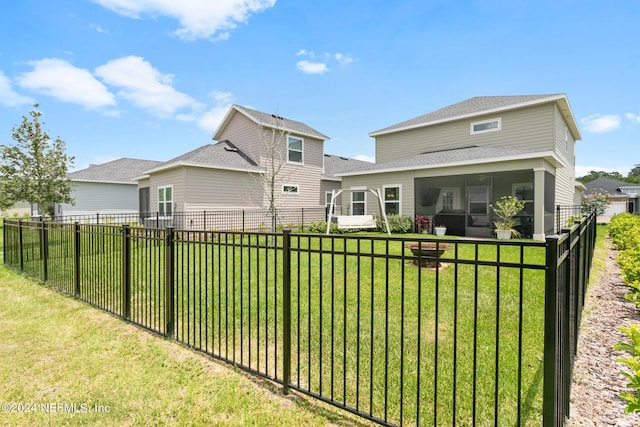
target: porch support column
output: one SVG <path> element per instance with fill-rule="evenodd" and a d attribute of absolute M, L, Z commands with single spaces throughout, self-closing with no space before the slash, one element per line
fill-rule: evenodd
<path fill-rule="evenodd" d="M 534 203 L 533 240 L 545 240 L 544 226 L 545 214 L 545 205 L 544 207 L 545 197 L 544 193 L 545 189 L 545 168 L 534 168 Z"/>

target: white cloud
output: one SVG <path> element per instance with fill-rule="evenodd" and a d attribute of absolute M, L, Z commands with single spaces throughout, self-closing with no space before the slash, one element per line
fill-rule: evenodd
<path fill-rule="evenodd" d="M 28 63 L 34 67 L 31 72 L 24 73 L 17 78 L 17 82 L 22 88 L 54 97 L 62 101 L 75 103 L 90 109 L 111 106 L 116 104 L 113 94 L 88 71 L 84 69 L 78 68 L 63 60 L 55 58 L 48 58 Z"/>
<path fill-rule="evenodd" d="M 198 124 L 200 128 L 213 133 L 219 126 L 232 104 L 233 95 L 228 92 L 214 92 L 212 95 L 215 102 L 214 106 L 198 119 Z"/>
<path fill-rule="evenodd" d="M 17 107 L 30 104 L 32 105 L 37 102 L 32 98 L 18 94 L 13 90 L 11 82 L 7 76 L 0 70 L 0 104 L 10 107 Z"/>
<path fill-rule="evenodd" d="M 173 78 L 171 74 L 162 74 L 143 58 L 135 56 L 129 56 L 110 61 L 106 64 L 97 68 L 95 72 L 106 84 L 121 88 L 118 95 L 130 101 L 135 105 L 144 109 L 159 117 L 166 117 L 175 114 L 179 109 L 186 108 L 197 110 L 204 107 L 191 97 L 176 90 L 171 86 Z"/>
<path fill-rule="evenodd" d="M 355 156 L 354 159 L 363 161 L 368 162 L 375 163 L 375 156 L 370 156 L 362 154 Z"/>
<path fill-rule="evenodd" d="M 328 72 L 329 70 L 326 63 L 320 62 L 313 62 L 306 60 L 302 60 L 297 62 L 297 68 L 302 71 L 308 74 L 322 74 Z"/>
<path fill-rule="evenodd" d="M 625 117 L 633 122 L 638 123 L 640 123 L 640 115 L 636 115 L 632 113 L 627 113 L 626 112 Z"/>
<path fill-rule="evenodd" d="M 341 53 L 336 53 L 334 56 L 335 58 L 340 64 L 345 65 L 349 64 L 354 61 L 353 60 L 350 56 L 345 55 Z"/>
<path fill-rule="evenodd" d="M 236 28 L 238 23 L 246 23 L 251 14 L 261 12 L 275 5 L 276 0 L 136 0 L 93 0 L 98 4 L 117 13 L 127 17 L 139 19 L 143 16 L 169 16 L 176 19 L 180 22 L 181 27 L 175 31 L 176 35 L 185 40 L 206 39 L 220 40 L 228 38 L 230 30 Z"/>
<path fill-rule="evenodd" d="M 620 126 L 621 117 L 617 115 L 608 115 L 595 114 L 581 119 L 584 129 L 590 132 L 597 133 L 604 133 L 612 131 L 616 129 Z"/>
<path fill-rule="evenodd" d="M 330 54 L 328 51 L 321 54 L 317 54 L 313 51 L 308 51 L 305 49 L 299 49 L 295 56 L 302 56 L 309 59 L 298 61 L 296 65 L 299 70 L 309 74 L 323 74 L 329 71 L 328 62 L 336 62 L 340 65 L 347 65 L 353 62 L 352 57 L 341 53 Z M 320 60 L 316 60 L 317 57 Z"/>

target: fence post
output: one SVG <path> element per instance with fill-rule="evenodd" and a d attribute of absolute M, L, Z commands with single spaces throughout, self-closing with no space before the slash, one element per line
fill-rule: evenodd
<path fill-rule="evenodd" d="M 121 229 L 122 235 L 122 249 L 123 253 L 122 260 L 122 290 L 121 294 L 122 302 L 122 313 L 125 319 L 130 319 L 131 315 L 131 239 L 131 232 L 129 224 L 124 224 Z"/>
<path fill-rule="evenodd" d="M 291 274 L 290 243 L 290 234 L 291 230 L 283 230 L 283 308 L 283 394 L 289 394 L 289 384 L 291 380 L 291 288 L 290 280 Z"/>
<path fill-rule="evenodd" d="M 48 282 L 48 241 L 47 222 L 41 222 L 41 256 L 43 264 L 42 263 L 43 271 L 43 282 Z"/>
<path fill-rule="evenodd" d="M 556 367 L 558 362 L 557 335 L 558 322 L 557 321 L 557 300 L 558 238 L 551 236 L 546 238 L 546 263 L 545 286 L 544 331 L 543 404 L 543 427 L 553 427 L 557 426 L 562 418 L 558 417 L 557 410 L 557 394 L 558 388 L 556 372 Z"/>
<path fill-rule="evenodd" d="M 23 234 L 22 227 L 23 229 L 22 220 L 21 218 L 19 221 L 19 238 L 18 236 L 19 242 L 19 260 L 20 272 L 24 272 L 24 267 L 23 246 Z"/>
<path fill-rule="evenodd" d="M 174 313 L 173 309 L 174 299 L 174 227 L 168 227 L 164 230 L 166 234 L 165 239 L 165 335 L 170 338 L 174 338 Z"/>
<path fill-rule="evenodd" d="M 74 293 L 75 297 L 80 297 L 80 241 L 80 230 L 79 223 L 75 222 L 73 227 L 74 237 L 74 276 L 73 280 L 74 286 Z"/>

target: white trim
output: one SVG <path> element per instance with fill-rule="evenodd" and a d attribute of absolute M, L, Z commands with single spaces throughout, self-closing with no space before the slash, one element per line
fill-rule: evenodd
<path fill-rule="evenodd" d="M 265 173 L 264 170 L 255 169 L 251 168 L 239 168 L 220 166 L 189 162 L 179 161 L 171 164 L 162 166 L 144 172 L 143 171 L 144 175 L 138 178 L 134 178 L 134 180 L 137 180 L 149 177 L 149 174 L 171 169 L 182 167 L 195 167 L 209 169 L 213 169 L 235 171 L 243 172 L 260 173 L 260 174 Z"/>
<path fill-rule="evenodd" d="M 80 179 L 73 179 L 73 177 L 70 181 L 75 182 L 97 183 L 108 184 L 129 185 L 137 185 L 137 182 L 133 182 L 136 180 L 132 178 L 132 182 L 115 181 L 103 180 Z"/>
<path fill-rule="evenodd" d="M 496 117 L 498 118 L 493 118 L 479 121 L 471 122 L 470 125 L 470 135 L 482 134 L 497 131 L 501 131 L 501 117 Z M 479 130 L 474 130 L 474 127 L 478 125 L 485 124 L 493 123 L 497 121 L 497 127 Z"/>
<path fill-rule="evenodd" d="M 358 201 L 355 203 L 359 204 L 363 204 L 364 206 L 364 210 L 363 214 L 366 214 L 367 208 L 367 191 L 366 187 L 362 187 L 358 186 L 359 187 L 352 187 L 350 188 L 351 192 L 351 196 L 349 202 L 349 210 L 350 208 L 349 214 L 354 216 L 354 212 L 353 203 L 354 202 L 353 197 L 354 193 L 358 192 L 362 192 L 364 195 L 364 200 L 362 201 Z"/>
<path fill-rule="evenodd" d="M 160 200 L 159 193 L 161 189 L 164 190 L 171 188 L 171 197 L 170 202 L 166 200 L 166 190 L 164 193 L 164 201 L 162 202 L 164 206 L 162 218 L 172 218 L 174 211 L 174 195 L 173 184 L 168 184 L 170 185 L 165 185 L 156 187 L 156 192 L 157 212 L 160 213 Z M 167 215 L 166 208 L 166 204 L 169 202 L 171 203 L 171 214 Z"/>
<path fill-rule="evenodd" d="M 287 164 L 296 165 L 304 165 L 304 148 L 305 144 L 304 142 L 304 138 L 291 135 L 287 135 L 286 140 L 287 144 L 286 149 L 286 162 Z M 295 161 L 291 161 L 289 157 L 290 151 L 298 152 L 297 151 L 299 150 L 291 150 L 290 145 L 290 139 L 292 138 L 301 142 L 301 150 L 300 148 L 301 161 L 299 162 Z"/>
<path fill-rule="evenodd" d="M 300 187 L 298 184 L 284 183 L 286 184 L 282 184 L 281 191 L 282 194 L 285 195 L 292 195 L 296 196 L 300 194 Z M 293 192 L 289 192 L 285 191 L 285 187 L 295 187 L 295 191 Z"/>
<path fill-rule="evenodd" d="M 432 169 L 437 169 L 451 167 L 494 163 L 542 158 L 556 168 L 564 167 L 558 155 L 550 150 L 545 152 L 527 153 L 516 155 L 500 157 L 496 157 L 481 159 L 473 159 L 462 161 L 424 165 L 406 166 L 393 168 L 373 169 L 361 171 L 337 173 L 336 176 L 342 177 L 347 176 L 354 176 L 393 172 L 410 171 Z"/>

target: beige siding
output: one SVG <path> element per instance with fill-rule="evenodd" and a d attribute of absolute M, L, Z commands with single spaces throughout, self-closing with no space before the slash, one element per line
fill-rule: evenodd
<path fill-rule="evenodd" d="M 245 172 L 190 167 L 185 169 L 185 173 L 188 191 L 185 195 L 184 211 L 194 211 L 243 208 L 250 207 L 258 207 L 262 198 L 262 193 L 256 177 Z"/>
<path fill-rule="evenodd" d="M 151 176 L 149 181 L 150 193 L 150 209 L 154 212 L 158 210 L 158 187 L 172 185 L 173 187 L 173 193 L 174 211 L 179 212 L 184 211 L 186 188 L 185 168 L 176 168 L 155 173 Z"/>
<path fill-rule="evenodd" d="M 334 190 L 336 191 L 342 189 L 342 182 L 336 181 L 322 180 L 320 186 L 320 202 L 323 206 L 325 203 L 325 194 Z M 337 200 L 337 205 L 341 205 L 341 199 Z"/>
<path fill-rule="evenodd" d="M 324 193 L 321 189 L 320 181 L 323 170 L 323 140 L 292 134 L 290 135 L 303 139 L 303 165 L 286 163 L 287 155 L 287 146 L 286 135 L 279 135 L 276 130 L 276 136 L 281 139 L 273 143 L 276 151 L 273 155 L 277 167 L 281 167 L 276 180 L 275 188 L 277 205 L 283 208 L 306 207 L 317 207 L 324 206 Z M 229 140 L 248 155 L 260 162 L 267 172 L 271 169 L 269 165 L 272 156 L 266 146 L 272 145 L 273 131 L 262 128 L 242 114 L 236 112 L 220 136 L 220 140 Z M 264 199 L 258 202 L 255 195 L 257 191 L 253 191 L 251 195 L 244 195 L 246 199 L 250 199 L 251 203 L 262 203 L 265 207 L 268 203 L 267 192 L 269 185 L 259 185 L 264 188 Z M 282 194 L 282 188 L 284 184 L 297 185 L 299 189 L 299 195 Z"/>
<path fill-rule="evenodd" d="M 371 189 L 378 188 L 382 191 L 384 186 L 401 186 L 401 203 L 400 214 L 406 216 L 412 216 L 414 209 L 414 171 L 405 171 L 403 172 L 381 173 L 362 176 L 343 177 L 342 188 L 346 189 L 359 188 Z M 367 206 L 367 214 L 380 215 L 377 198 L 367 190 L 366 196 Z M 342 200 L 345 215 L 348 208 L 350 213 L 351 192 L 344 191 Z"/>
<path fill-rule="evenodd" d="M 574 203 L 575 181 L 575 140 L 568 130 L 563 116 L 558 108 L 554 106 L 554 116 L 555 148 L 556 154 L 560 157 L 563 167 L 558 169 L 556 175 L 556 198 L 555 203 L 558 205 L 570 205 Z"/>
<path fill-rule="evenodd" d="M 219 141 L 228 140 L 250 157 L 257 160 L 261 155 L 262 143 L 260 126 L 242 114 L 234 110 L 234 114 L 220 136 Z"/>
<path fill-rule="evenodd" d="M 545 104 L 501 113 L 475 117 L 468 119 L 383 135 L 376 138 L 376 163 L 405 157 L 430 151 L 435 151 L 473 146 L 485 146 L 547 150 L 551 151 L 554 147 L 554 115 L 556 108 L 555 104 Z M 501 117 L 501 131 L 470 135 L 470 122 Z"/>

